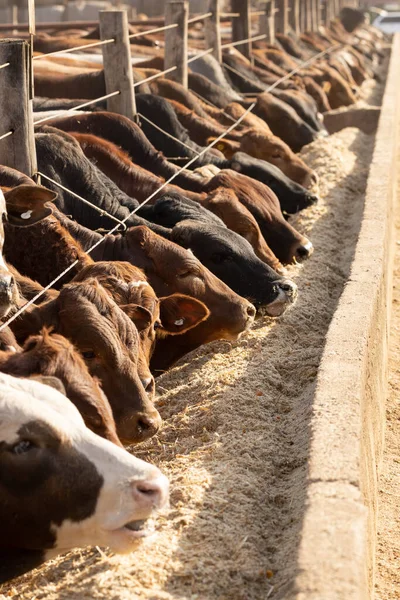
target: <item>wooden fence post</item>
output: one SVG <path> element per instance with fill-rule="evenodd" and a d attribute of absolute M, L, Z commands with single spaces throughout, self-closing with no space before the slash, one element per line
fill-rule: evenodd
<path fill-rule="evenodd" d="M 250 0 L 231 0 L 231 9 L 233 13 L 239 13 L 239 18 L 232 18 L 232 41 L 234 42 L 251 38 L 251 28 L 250 5 Z M 249 59 L 251 59 L 251 55 L 252 45 L 250 41 L 248 41 L 235 47 L 245 56 Z"/>
<path fill-rule="evenodd" d="M 289 27 L 288 26 L 288 0 L 276 0 L 277 7 L 278 11 L 276 15 L 275 21 L 276 23 L 275 27 L 276 33 L 281 33 L 287 35 Z"/>
<path fill-rule="evenodd" d="M 314 16 L 315 20 L 314 27 L 314 31 L 318 31 L 319 29 L 320 24 L 321 20 L 321 4 L 320 0 L 313 0 L 314 4 Z"/>
<path fill-rule="evenodd" d="M 307 0 L 300 0 L 299 17 L 300 24 L 300 28 L 301 32 L 305 32 L 307 29 Z"/>
<path fill-rule="evenodd" d="M 274 44 L 275 40 L 275 0 L 269 0 L 266 4 L 265 11 L 265 15 L 260 17 L 259 22 L 259 33 L 267 36 L 267 40 L 270 44 Z"/>
<path fill-rule="evenodd" d="M 329 27 L 331 21 L 333 17 L 332 16 L 332 12 L 333 14 L 332 8 L 333 0 L 326 0 L 325 5 L 326 12 L 325 13 L 325 23 L 324 23 L 326 27 Z"/>
<path fill-rule="evenodd" d="M 207 48 L 213 48 L 212 55 L 216 58 L 219 63 L 222 63 L 221 41 L 220 24 L 220 0 L 209 0 L 208 12 L 212 12 L 212 16 L 205 20 L 204 25 L 205 39 Z"/>
<path fill-rule="evenodd" d="M 188 45 L 188 19 L 189 9 L 187 0 L 174 0 L 167 3 L 165 9 L 165 25 L 177 24 L 177 27 L 169 29 L 165 31 L 164 66 L 165 70 L 176 66 L 177 68 L 170 73 L 166 74 L 166 77 L 181 84 L 186 88 L 188 87 L 187 47 Z"/>
<path fill-rule="evenodd" d="M 100 33 L 101 40 L 115 39 L 113 43 L 106 44 L 102 46 L 106 94 L 120 90 L 120 94 L 107 99 L 107 110 L 113 112 L 123 115 L 133 120 L 135 119 L 136 111 L 133 83 L 133 74 L 131 61 L 128 24 L 126 11 L 115 10 L 99 11 Z"/>
<path fill-rule="evenodd" d="M 30 45 L 26 40 L 0 40 L 0 65 L 10 63 L 7 67 L 0 69 L 0 137 L 12 132 L 13 133 L 0 140 L 0 164 L 17 169 L 30 177 L 37 172 L 37 168 L 33 121 L 31 69 L 31 52 Z"/>
<path fill-rule="evenodd" d="M 291 27 L 297 37 L 300 33 L 300 11 L 299 13 L 300 4 L 301 0 L 291 0 L 291 5 L 290 9 L 289 20 Z"/>
<path fill-rule="evenodd" d="M 315 10 L 316 8 L 315 4 L 315 0 L 308 0 L 308 8 L 309 16 L 310 30 L 312 31 L 316 31 L 316 14 Z"/>

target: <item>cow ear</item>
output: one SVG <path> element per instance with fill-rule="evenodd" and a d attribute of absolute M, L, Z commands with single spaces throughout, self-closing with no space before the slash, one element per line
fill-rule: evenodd
<path fill-rule="evenodd" d="M 152 321 L 152 315 L 149 310 L 139 305 L 135 304 L 126 304 L 124 305 L 120 305 L 120 307 L 123 311 L 134 323 L 139 332 L 147 328 L 151 325 Z"/>
<path fill-rule="evenodd" d="M 52 214 L 52 209 L 44 204 L 47 202 L 54 201 L 57 197 L 57 193 L 50 190 L 42 186 L 28 185 L 20 185 L 4 193 L 5 197 L 9 223 L 15 226 L 25 227 L 35 224 Z"/>
<path fill-rule="evenodd" d="M 149 240 L 149 229 L 145 226 L 141 225 L 133 227 L 130 227 L 128 231 L 130 237 L 135 241 L 142 247 L 145 247 Z"/>
<path fill-rule="evenodd" d="M 64 385 L 61 380 L 56 377 L 52 376 L 34 375 L 29 378 L 35 380 L 45 385 L 47 385 L 55 389 L 59 392 L 65 396 L 67 396 L 67 394 Z"/>
<path fill-rule="evenodd" d="M 160 299 L 160 316 L 161 326 L 160 333 L 175 335 L 183 333 L 191 329 L 208 318 L 210 312 L 205 304 L 195 298 L 181 294 L 174 294 Z"/>
<path fill-rule="evenodd" d="M 189 248 L 191 243 L 191 239 L 190 230 L 184 226 L 186 221 L 181 221 L 174 226 L 172 230 L 171 236 L 171 240 L 177 244 L 185 248 Z"/>

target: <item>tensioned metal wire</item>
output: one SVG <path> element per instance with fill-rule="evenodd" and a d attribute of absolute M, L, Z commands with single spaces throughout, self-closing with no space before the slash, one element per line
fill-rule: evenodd
<path fill-rule="evenodd" d="M 218 143 L 240 124 L 243 120 L 256 106 L 256 102 L 253 102 L 239 118 L 225 131 L 199 153 L 180 168 L 156 190 L 151 194 L 104 236 L 86 250 L 87 255 L 92 253 L 95 249 L 105 241 L 107 237 L 117 232 L 122 223 L 123 225 L 146 204 L 151 200 L 177 177 L 191 166 L 197 160 Z M 32 305 L 56 283 L 79 263 L 79 258 L 65 269 L 35 296 L 25 304 L 12 316 L 0 326 L 0 332 L 2 331 Z M 304 62 L 294 69 L 289 73 L 272 84 L 266 91 L 270 91 L 299 71 L 319 58 L 337 48 L 340 44 L 336 44 L 323 51 L 318 53 L 308 60 Z"/>

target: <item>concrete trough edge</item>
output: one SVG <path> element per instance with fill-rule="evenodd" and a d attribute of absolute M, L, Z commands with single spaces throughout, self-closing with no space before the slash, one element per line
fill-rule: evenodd
<path fill-rule="evenodd" d="M 378 483 L 377 479 L 384 443 L 387 361 L 391 303 L 391 277 L 393 265 L 393 215 L 396 196 L 396 165 L 400 107 L 400 34 L 395 34 L 387 81 L 367 186 L 363 218 L 350 275 L 329 328 L 317 379 L 311 419 L 311 444 L 308 468 L 307 497 L 297 561 L 297 574 L 292 598 L 299 600 L 364 600 L 373 597 Z"/>

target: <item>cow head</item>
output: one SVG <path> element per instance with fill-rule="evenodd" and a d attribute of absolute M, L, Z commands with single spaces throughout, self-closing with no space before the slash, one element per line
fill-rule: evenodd
<path fill-rule="evenodd" d="M 116 552 L 133 550 L 140 539 L 147 534 L 146 520 L 168 502 L 168 482 L 157 468 L 132 456 L 123 449 L 101 438 L 86 428 L 80 414 L 70 401 L 56 390 L 37 381 L 16 378 L 0 373 L 0 517 L 2 532 L 0 543 L 0 583 L 34 568 L 49 558 L 78 546 L 96 545 L 112 547 Z"/>

